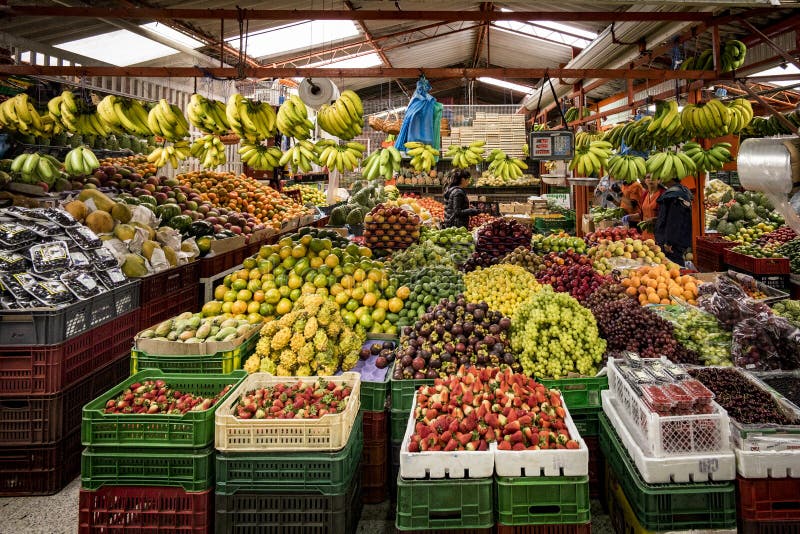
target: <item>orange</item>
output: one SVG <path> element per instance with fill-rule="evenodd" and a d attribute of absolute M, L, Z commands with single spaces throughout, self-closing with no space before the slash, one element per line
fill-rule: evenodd
<path fill-rule="evenodd" d="M 250 290 L 246 289 L 241 289 L 237 294 L 237 300 L 241 301 L 248 302 L 252 299 L 252 293 Z"/>
<path fill-rule="evenodd" d="M 265 298 L 265 292 L 259 289 L 253 292 L 253 296 L 252 300 L 259 303 L 263 302 Z"/>
<path fill-rule="evenodd" d="M 660 300 L 657 294 L 651 292 L 648 296 L 648 302 L 651 303 L 655 304 L 660 303 Z"/>
<path fill-rule="evenodd" d="M 402 286 L 397 289 L 396 295 L 399 299 L 404 300 L 406 300 L 410 295 L 410 288 L 406 286 Z"/>

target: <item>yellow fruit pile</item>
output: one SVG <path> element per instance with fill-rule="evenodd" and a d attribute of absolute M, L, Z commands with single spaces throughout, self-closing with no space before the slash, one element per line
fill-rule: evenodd
<path fill-rule="evenodd" d="M 626 288 L 626 292 L 629 296 L 638 298 L 641 305 L 654 304 L 670 304 L 672 296 L 694 305 L 698 294 L 698 286 L 701 282 L 689 275 L 681 275 L 678 267 L 667 268 L 663 265 L 641 267 L 626 278 L 621 280 L 621 285 Z"/>
<path fill-rule="evenodd" d="M 603 239 L 595 246 L 590 248 L 587 253 L 593 260 L 593 267 L 601 274 L 609 274 L 612 270 L 630 268 L 628 265 L 635 265 L 665 264 L 669 262 L 659 246 L 651 239 L 644 240 L 629 238 L 617 241 Z M 626 259 L 633 262 L 625 262 Z"/>
<path fill-rule="evenodd" d="M 500 264 L 485 269 L 479 268 L 464 275 L 465 295 L 466 299 L 471 302 L 486 302 L 490 309 L 498 311 L 507 316 L 511 316 L 519 305 L 541 289 L 541 285 L 537 281 L 535 276 L 521 266 L 508 264 Z"/>

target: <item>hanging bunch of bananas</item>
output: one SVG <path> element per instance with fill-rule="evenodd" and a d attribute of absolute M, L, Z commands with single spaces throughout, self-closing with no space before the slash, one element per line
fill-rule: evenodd
<path fill-rule="evenodd" d="M 295 174 L 299 171 L 306 172 L 311 172 L 313 163 L 319 165 L 319 161 L 317 156 L 315 144 L 308 139 L 300 140 L 292 147 L 283 153 L 278 163 L 280 167 L 289 164 L 292 173 Z"/>
<path fill-rule="evenodd" d="M 592 141 L 588 147 L 576 148 L 574 157 L 569 164 L 568 168 L 577 172 L 579 176 L 589 177 L 595 176 L 600 172 L 602 168 L 607 166 L 608 159 L 611 155 L 612 145 L 607 141 L 600 140 L 596 141 Z"/>
<path fill-rule="evenodd" d="M 471 143 L 467 146 L 450 145 L 444 156 L 452 158 L 452 166 L 458 168 L 466 168 L 473 167 L 479 164 L 483 161 L 485 141 L 479 140 Z"/>
<path fill-rule="evenodd" d="M 742 135 L 746 135 L 752 137 L 757 137 L 796 134 L 800 125 L 800 110 L 796 110 L 792 112 L 782 114 L 790 123 L 794 125 L 794 130 L 789 130 L 787 126 L 780 121 L 773 115 L 768 118 L 758 117 L 754 117 L 747 126 L 741 131 Z"/>
<path fill-rule="evenodd" d="M 279 131 L 287 137 L 294 137 L 299 140 L 307 140 L 311 135 L 310 131 L 314 128 L 314 124 L 308 119 L 308 111 L 304 102 L 296 95 L 291 95 L 280 107 L 277 113 L 276 122 Z"/>
<path fill-rule="evenodd" d="M 647 129 L 654 118 L 650 116 L 644 116 L 638 120 L 625 123 L 625 124 L 614 127 L 603 135 L 603 141 L 610 143 L 614 149 L 620 149 L 623 143 L 628 147 L 641 152 L 646 152 L 653 148 L 653 137 L 648 133 Z"/>
<path fill-rule="evenodd" d="M 85 146 L 81 146 L 72 150 L 67 153 L 64 162 L 65 171 L 71 176 L 85 176 L 90 174 L 100 167 L 100 163 L 92 150 Z"/>
<path fill-rule="evenodd" d="M 493 176 L 499 177 L 507 181 L 517 179 L 523 176 L 523 171 L 529 167 L 521 159 L 510 157 L 501 150 L 494 148 L 486 159 L 489 164 L 488 169 Z"/>
<path fill-rule="evenodd" d="M 649 123 L 647 127 L 647 131 L 651 138 L 654 147 L 661 149 L 679 144 L 687 140 L 688 136 L 681 122 L 681 115 L 677 101 L 668 101 L 658 100 L 656 103 L 656 110 L 655 115 Z"/>
<path fill-rule="evenodd" d="M 192 147 L 190 145 L 189 140 L 183 140 L 177 141 L 170 145 L 165 144 L 164 146 L 155 148 L 147 157 L 147 161 L 154 164 L 158 168 L 162 167 L 169 163 L 173 168 L 177 169 L 181 161 L 185 160 L 190 156 Z M 225 155 L 223 150 L 222 157 L 224 162 Z M 210 136 L 217 140 L 218 138 Z"/>
<path fill-rule="evenodd" d="M 317 116 L 317 122 L 320 127 L 330 134 L 345 140 L 349 140 L 361 134 L 364 122 L 363 115 L 363 106 L 360 97 L 354 92 L 350 90 L 344 90 L 339 97 L 332 105 L 323 104 L 318 111 Z"/>
<path fill-rule="evenodd" d="M 241 139 L 253 144 L 257 143 L 275 135 L 277 129 L 276 122 L 276 114 L 273 108 L 269 103 L 256 101 L 245 98 L 240 93 L 234 93 L 229 97 L 226 107 L 226 116 L 231 128 Z"/>
<path fill-rule="evenodd" d="M 85 136 L 96 136 L 105 137 L 112 133 L 111 129 L 101 118 L 95 106 L 89 104 L 82 99 L 75 98 L 74 94 L 70 91 L 63 91 L 60 96 L 55 97 L 48 102 L 48 112 L 67 131 Z"/>
<path fill-rule="evenodd" d="M 604 134 L 602 133 L 594 133 L 585 131 L 581 131 L 575 134 L 575 139 L 574 143 L 576 148 L 588 148 L 590 144 L 594 141 L 603 140 Z"/>
<path fill-rule="evenodd" d="M 251 143 L 243 140 L 238 151 L 240 155 L 242 162 L 255 170 L 270 171 L 279 166 L 279 161 L 282 156 L 282 152 L 278 146 L 265 146 L 259 143 Z"/>
<path fill-rule="evenodd" d="M 231 128 L 227 117 L 225 104 L 217 100 L 210 100 L 198 94 L 193 94 L 187 107 L 187 115 L 190 122 L 197 128 L 204 132 L 212 134 L 223 135 L 228 134 Z"/>
<path fill-rule="evenodd" d="M 748 126 L 753 119 L 753 112 L 751 104 L 746 98 L 736 98 L 726 105 L 731 112 L 730 122 L 728 128 L 728 133 L 738 134 Z M 798 122 L 800 122 L 800 114 L 796 110 L 794 115 L 798 116 Z"/>
<path fill-rule="evenodd" d="M 437 159 L 440 154 L 439 150 L 430 145 L 415 141 L 406 141 L 405 146 L 407 155 L 411 156 L 410 166 L 418 172 L 429 172 L 436 164 Z"/>
<path fill-rule="evenodd" d="M 165 99 L 162 99 L 151 108 L 148 114 L 148 119 L 147 123 L 152 134 L 166 139 L 167 141 L 176 142 L 188 136 L 189 134 L 189 125 L 180 108 L 167 102 Z"/>
<path fill-rule="evenodd" d="M 684 128 L 691 137 L 699 137 L 710 138 L 719 137 L 725 135 L 731 131 L 730 129 L 733 113 L 729 107 L 716 99 L 711 99 L 707 103 L 687 104 L 681 113 L 681 121 Z M 740 130 L 742 126 L 736 123 Z"/>
<path fill-rule="evenodd" d="M 147 111 L 141 103 L 136 100 L 112 95 L 107 95 L 97 104 L 97 112 L 109 131 L 117 133 L 127 133 L 132 135 L 147 136 L 152 135 L 148 123 L 149 116 Z"/>
<path fill-rule="evenodd" d="M 747 51 L 747 47 L 743 42 L 736 40 L 729 40 L 724 45 L 721 51 L 721 58 L 720 72 L 728 72 L 740 68 L 744 63 Z M 713 70 L 713 49 L 709 48 L 702 51 L 699 55 L 690 57 L 683 61 L 680 66 L 680 70 Z"/>
<path fill-rule="evenodd" d="M 395 147 L 391 146 L 373 152 L 364 160 L 362 165 L 363 169 L 362 177 L 367 180 L 373 180 L 382 177 L 386 180 L 390 180 L 395 172 L 401 171 L 401 154 Z"/>
<path fill-rule="evenodd" d="M 631 183 L 644 178 L 647 173 L 646 168 L 646 163 L 645 159 L 639 156 L 631 155 L 621 155 L 617 154 L 610 157 L 607 162 L 608 166 L 608 173 L 616 180 L 626 183 Z"/>
<path fill-rule="evenodd" d="M 190 147 L 190 155 L 198 159 L 204 168 L 213 168 L 225 164 L 227 160 L 225 150 L 225 146 L 217 135 L 209 134 L 196 140 Z"/>
<path fill-rule="evenodd" d="M 646 164 L 646 170 L 653 175 L 653 177 L 663 182 L 668 182 L 675 178 L 682 179 L 695 173 L 697 169 L 694 161 L 686 154 L 680 151 L 666 150 L 653 153 L 648 157 Z"/>
<path fill-rule="evenodd" d="M 53 185 L 61 175 L 60 169 L 63 165 L 58 160 L 47 154 L 29 153 L 25 153 L 16 157 L 12 162 L 10 166 L 10 171 L 17 174 L 21 179 L 22 183 L 34 184 L 43 182 L 49 186 Z"/>
<path fill-rule="evenodd" d="M 322 139 L 314 146 L 318 157 L 319 164 L 330 169 L 335 169 L 341 172 L 348 171 L 352 171 L 358 166 L 361 159 L 366 148 L 363 144 L 351 141 L 347 142 L 342 146 L 330 139 Z"/>
<path fill-rule="evenodd" d="M 0 106 L 0 123 L 6 129 L 24 134 L 33 135 L 43 137 L 48 137 L 53 133 L 54 127 L 54 120 L 47 115 L 41 116 L 30 101 L 27 94 L 21 93 L 3 102 Z"/>
<path fill-rule="evenodd" d="M 582 113 L 580 117 L 579 116 L 580 112 L 579 108 L 575 107 L 570 107 L 564 114 L 565 121 L 568 123 L 577 120 L 578 118 L 583 118 L 587 117 L 591 115 L 591 111 L 587 107 L 582 108 Z"/>
<path fill-rule="evenodd" d="M 732 144 L 724 142 L 717 143 L 708 150 L 704 150 L 701 145 L 695 142 L 688 142 L 683 145 L 682 150 L 685 154 L 691 158 L 695 164 L 697 173 L 704 173 L 708 171 L 715 171 L 721 169 L 726 162 L 731 161 L 731 155 L 729 150 Z"/>

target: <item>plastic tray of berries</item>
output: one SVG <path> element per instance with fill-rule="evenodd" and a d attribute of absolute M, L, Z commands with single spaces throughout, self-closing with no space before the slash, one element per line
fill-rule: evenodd
<path fill-rule="evenodd" d="M 215 446 L 218 450 L 227 452 L 304 451 L 335 451 L 345 448 L 360 409 L 361 376 L 357 373 L 346 372 L 341 375 L 330 377 L 287 377 L 273 376 L 266 373 L 253 373 L 243 380 L 225 402 L 221 403 L 215 414 Z"/>
<path fill-rule="evenodd" d="M 248 375 L 245 371 L 236 371 L 223 375 L 170 374 L 156 369 L 148 369 L 135 374 L 83 407 L 81 432 L 82 442 L 84 446 L 139 446 L 169 448 L 181 447 L 196 448 L 208 446 L 214 442 L 214 409 L 232 394 L 232 390 Z"/>

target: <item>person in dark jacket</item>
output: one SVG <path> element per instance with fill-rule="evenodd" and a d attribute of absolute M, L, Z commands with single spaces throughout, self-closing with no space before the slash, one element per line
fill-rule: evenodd
<path fill-rule="evenodd" d="M 691 192 L 676 179 L 668 183 L 668 188 L 660 196 L 657 201 L 658 207 L 658 213 L 655 228 L 656 243 L 661 246 L 668 259 L 681 266 L 685 266 L 684 254 L 691 247 L 692 239 L 692 206 L 693 196 Z"/>
<path fill-rule="evenodd" d="M 450 175 L 445 188 L 443 196 L 445 207 L 444 221 L 442 227 L 446 228 L 451 227 L 468 227 L 469 217 L 479 214 L 476 208 L 470 208 L 466 194 L 463 188 L 469 185 L 471 178 L 469 171 L 462 169 L 455 169 Z"/>

